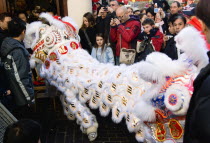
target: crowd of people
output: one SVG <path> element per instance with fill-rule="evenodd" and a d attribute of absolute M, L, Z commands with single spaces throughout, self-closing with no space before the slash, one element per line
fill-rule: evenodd
<path fill-rule="evenodd" d="M 207 36 L 205 38 L 209 43 L 209 16 L 205 17 L 206 13 L 203 13 L 201 6 L 206 6 L 209 11 L 210 3 L 203 0 L 198 8 L 198 17 L 203 21 L 205 26 L 203 31 L 200 21 L 195 16 L 196 5 L 193 0 L 189 0 L 187 6 L 183 8 L 181 4 L 177 1 L 173 1 L 169 7 L 168 1 L 153 0 L 153 3 L 149 3 L 147 8 L 139 9 L 134 9 L 131 7 L 127 7 L 121 4 L 116 0 L 110 0 L 109 4 L 107 3 L 102 4 L 98 3 L 96 11 L 92 12 L 88 12 L 83 15 L 83 23 L 79 31 L 79 35 L 81 39 L 81 47 L 85 50 L 94 58 L 103 63 L 109 63 L 115 65 L 125 64 L 129 65 L 146 59 L 147 55 L 155 51 L 164 53 L 174 60 L 178 59 L 180 52 L 176 47 L 176 42 L 174 38 L 179 32 L 187 26 L 193 26 Z M 25 116 L 25 111 L 33 102 L 34 93 L 29 62 L 30 52 L 32 51 L 26 49 L 23 43 L 27 23 L 38 20 L 38 16 L 40 12 L 38 7 L 34 13 L 33 18 L 29 20 L 27 14 L 24 12 L 20 12 L 14 17 L 13 17 L 7 13 L 0 14 L 0 59 L 0 77 L 0 98 L 2 103 L 12 110 L 15 102 L 16 107 L 15 108 L 17 112 Z M 36 128 L 38 136 L 40 136 L 40 126 L 36 123 L 31 123 L 31 121 L 26 120 L 21 123 L 11 125 L 6 132 L 5 139 L 5 143 L 9 142 L 9 136 L 17 132 L 20 125 L 31 124 Z M 189 126 L 187 121 L 186 131 L 190 131 L 185 136 L 185 141 L 193 143 L 191 139 L 195 132 L 191 130 L 192 126 Z M 195 121 L 190 119 L 194 114 L 195 99 L 191 101 L 189 115 L 186 119 L 190 122 Z M 133 60 L 127 59 L 130 61 L 125 63 L 124 54 L 130 53 L 134 52 L 128 56 L 134 55 Z M 204 135 L 209 136 L 206 134 L 198 136 L 194 136 L 197 140 L 201 140 L 200 136 L 205 139 Z M 201 77 L 203 82 L 204 79 L 208 77 L 209 72 L 205 72 L 205 76 Z M 55 15 L 54 10 L 48 10 L 49 14 Z M 202 85 L 197 85 L 196 89 L 199 90 Z M 195 92 L 196 96 L 199 96 L 200 92 Z M 36 138 L 36 143 L 40 139 Z"/>
<path fill-rule="evenodd" d="M 82 47 L 86 50 L 95 58 L 101 62 L 106 62 L 99 60 L 102 58 L 99 56 L 107 55 L 111 60 L 114 56 L 114 64 L 118 65 L 122 63 L 127 64 L 132 64 L 140 61 L 145 59 L 148 54 L 154 51 L 162 52 L 169 56 L 172 60 L 178 59 L 179 52 L 176 47 L 176 43 L 173 38 L 185 27 L 189 25 L 194 25 L 191 22 L 195 15 L 195 4 L 194 0 L 189 0 L 187 6 L 183 7 L 182 8 L 182 4 L 177 1 L 173 1 L 170 6 L 167 1 L 154 0 L 153 3 L 149 3 L 146 7 L 142 9 L 138 9 L 124 6 L 116 0 L 112 0 L 108 3 L 103 4 L 97 3 L 96 6 L 95 11 L 92 13 L 89 12 L 84 14 L 83 19 L 83 24 L 79 31 L 79 34 L 81 38 L 81 43 Z M 130 52 L 126 49 L 134 49 L 136 53 L 134 54 L 135 58 L 134 62 L 123 62 L 124 55 Z M 104 42 L 103 46 L 99 46 L 97 42 L 96 43 L 96 38 L 98 33 L 104 35 L 103 42 Z M 106 47 L 110 47 L 113 53 L 113 56 L 109 51 L 105 51 Z M 147 49 L 149 48 L 141 48 L 147 45 L 154 48 Z M 109 63 L 113 63 L 113 61 L 105 60 Z M 101 49 L 97 50 L 98 54 L 95 54 L 96 50 L 94 49 Z"/>

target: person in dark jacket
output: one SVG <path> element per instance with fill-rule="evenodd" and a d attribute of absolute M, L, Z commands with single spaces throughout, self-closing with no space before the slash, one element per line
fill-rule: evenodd
<path fill-rule="evenodd" d="M 164 42 L 163 53 L 164 53 L 168 56 L 173 60 L 177 60 L 178 58 L 179 53 L 176 46 L 176 42 L 174 40 L 175 35 L 179 33 L 186 25 L 186 18 L 181 14 L 175 14 L 171 16 L 169 20 L 169 29 L 170 35 L 165 35 L 164 38 L 165 44 Z"/>
<path fill-rule="evenodd" d="M 210 87 L 209 89 L 210 83 L 210 64 L 208 64 L 205 68 L 201 70 L 201 71 L 197 77 L 194 82 L 194 92 L 191 99 L 185 122 L 184 143 L 209 143 L 210 141 L 210 127 L 209 129 L 210 123 L 210 93 Z M 202 31 L 203 30 L 207 38 L 208 43 L 210 43 L 210 8 L 209 10 L 210 5 L 210 1 L 208 0 L 202 0 L 198 2 L 196 16 L 201 20 L 203 27 Z"/>
<path fill-rule="evenodd" d="M 2 61 L 4 65 L 7 80 L 8 80 L 11 91 L 14 96 L 15 102 L 17 106 L 26 106 L 31 104 L 34 96 L 33 84 L 32 83 L 32 78 L 30 70 L 29 59 L 29 54 L 27 50 L 25 48 L 22 42 L 24 38 L 25 34 L 25 28 L 26 30 L 25 24 L 26 23 L 21 20 L 22 19 L 16 18 L 14 19 L 8 23 L 8 29 L 10 37 L 5 38 L 2 44 L 0 55 L 2 57 Z"/>
<path fill-rule="evenodd" d="M 83 49 L 87 50 L 89 54 L 91 54 L 92 48 L 92 46 L 95 44 L 96 40 L 95 42 L 96 33 L 95 22 L 93 14 L 92 14 L 89 12 L 88 12 L 83 15 L 83 22 L 82 26 L 79 30 L 79 35 L 81 39 L 81 42 L 80 40 Z"/>
<path fill-rule="evenodd" d="M 127 8 L 123 6 L 119 8 L 116 10 L 117 18 L 111 20 L 110 24 L 111 26 L 110 34 L 110 38 L 112 42 L 117 42 L 116 47 L 116 64 L 119 65 L 119 63 L 120 49 L 123 48 L 130 49 L 136 47 L 136 41 L 137 37 L 141 30 L 140 21 L 139 23 L 139 18 L 135 19 L 132 18 L 128 15 Z"/>
<path fill-rule="evenodd" d="M 11 111 L 11 108 L 9 108 L 10 100 L 11 99 L 9 95 L 11 95 L 11 91 L 9 89 L 9 85 L 5 77 L 5 72 L 2 61 L 1 60 L 1 55 L 0 58 L 0 101 L 5 105 L 7 109 Z M 3 41 L 8 35 L 8 22 L 11 21 L 11 16 L 7 13 L 1 13 L 0 16 L 0 49 L 1 51 L 1 46 Z"/>
<path fill-rule="evenodd" d="M 2 43 L 4 39 L 4 38 L 8 36 L 8 22 L 11 21 L 11 16 L 7 13 L 1 13 L 0 16 L 0 48 Z"/>

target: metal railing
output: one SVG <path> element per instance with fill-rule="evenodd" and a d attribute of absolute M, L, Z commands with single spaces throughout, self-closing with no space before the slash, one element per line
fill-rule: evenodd
<path fill-rule="evenodd" d="M 7 126 L 17 121 L 17 120 L 4 106 L 0 101 L 0 143 L 3 143 L 3 139 L 4 133 L 6 129 Z"/>

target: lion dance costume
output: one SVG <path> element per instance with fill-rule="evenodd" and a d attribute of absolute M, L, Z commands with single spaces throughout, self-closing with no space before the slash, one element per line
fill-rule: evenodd
<path fill-rule="evenodd" d="M 186 28 L 179 33 L 176 37 L 177 47 L 182 53 L 177 60 L 172 61 L 169 57 L 161 53 L 155 52 L 147 56 L 146 60 L 129 66 L 124 65 L 116 66 L 109 64 L 100 63 L 94 59 L 84 50 L 80 46 L 80 39 L 77 33 L 77 29 L 76 25 L 71 18 L 65 17 L 61 19 L 58 17 L 53 17 L 43 12 L 40 16 L 49 22 L 49 24 L 44 24 L 41 22 L 34 22 L 27 27 L 26 34 L 25 44 L 32 47 L 33 53 L 30 62 L 32 67 L 39 65 L 40 76 L 48 80 L 50 84 L 58 88 L 62 94 L 60 98 L 63 105 L 64 112 L 68 119 L 72 120 L 76 119 L 83 133 L 86 133 L 91 141 L 95 140 L 97 136 L 97 132 L 98 124 L 96 118 L 91 112 L 89 108 L 95 109 L 99 108 L 100 114 L 105 117 L 111 112 L 113 121 L 118 124 L 124 118 L 126 122 L 128 130 L 136 133 L 136 140 L 140 142 L 145 141 L 157 143 L 164 142 L 182 142 L 184 124 L 185 122 L 185 117 L 189 104 L 190 99 L 193 92 L 193 81 L 199 72 L 208 62 L 207 52 L 205 42 L 197 30 L 191 27 Z M 186 36 L 186 33 L 190 33 L 190 36 Z"/>

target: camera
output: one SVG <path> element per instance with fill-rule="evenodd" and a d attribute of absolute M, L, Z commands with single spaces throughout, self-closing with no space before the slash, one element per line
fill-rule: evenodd
<path fill-rule="evenodd" d="M 154 8 L 154 13 L 158 13 L 160 9 L 158 8 Z"/>
<path fill-rule="evenodd" d="M 100 7 L 103 7 L 104 11 L 108 11 L 107 5 L 103 5 Z"/>
<path fill-rule="evenodd" d="M 168 40 L 174 37 L 171 35 L 166 35 L 166 36 Z"/>

